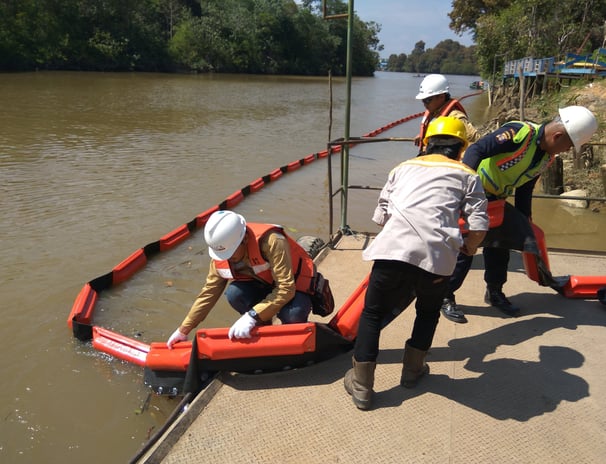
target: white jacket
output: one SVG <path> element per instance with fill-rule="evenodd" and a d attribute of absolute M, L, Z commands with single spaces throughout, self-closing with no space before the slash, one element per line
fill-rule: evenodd
<path fill-rule="evenodd" d="M 384 227 L 363 253 L 364 260 L 396 260 L 406 262 L 438 275 L 451 275 L 454 270 L 458 253 L 463 241 L 458 222 L 461 215 L 467 220 L 470 230 L 485 231 L 489 229 L 486 197 L 480 180 L 475 171 L 463 164 L 441 155 L 425 155 L 405 161 L 391 171 L 379 197 L 378 204 L 373 216 L 373 221 Z"/>

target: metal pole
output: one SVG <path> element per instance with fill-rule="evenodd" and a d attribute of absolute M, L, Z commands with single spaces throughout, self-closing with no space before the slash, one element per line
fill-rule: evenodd
<path fill-rule="evenodd" d="M 349 0 L 348 5 L 348 18 L 347 41 L 346 70 L 346 101 L 344 131 L 344 141 L 346 142 L 343 146 L 341 152 L 341 167 L 342 165 L 341 178 L 342 189 L 341 198 L 341 231 L 347 230 L 348 184 L 349 152 L 349 148 L 350 126 L 351 94 L 352 60 L 352 51 L 354 15 L 354 0 Z"/>

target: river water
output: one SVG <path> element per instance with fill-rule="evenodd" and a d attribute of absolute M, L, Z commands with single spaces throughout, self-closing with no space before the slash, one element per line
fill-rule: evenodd
<path fill-rule="evenodd" d="M 330 88 L 327 78 L 209 75 L 54 73 L 0 74 L 0 238 L 2 245 L 0 292 L 3 301 L 1 402 L 0 461 L 14 463 L 90 463 L 127 462 L 166 419 L 180 399 L 152 396 L 148 406 L 140 411 L 148 396 L 141 368 L 96 352 L 91 345 L 74 339 L 66 319 L 77 294 L 85 283 L 106 273 L 133 252 L 187 222 L 241 188 L 278 167 L 325 149 L 328 140 L 343 136 L 345 81 L 336 79 Z M 96 310 L 95 323 L 147 342 L 165 340 L 181 321 L 204 280 L 208 262 L 203 237 L 198 233 L 169 253 L 151 261 L 146 268 L 123 285 L 102 294 Z M 294 235 L 329 236 L 327 162 L 322 158 L 251 195 L 235 209 L 251 221 L 281 223 Z M 408 74 L 377 73 L 375 77 L 352 80 L 351 136 L 358 136 L 422 109 L 414 97 L 421 79 Z M 604 215 L 564 208 L 546 200 L 536 201 L 535 221 L 546 230 L 548 246 L 603 250 Z M 416 153 L 411 142 L 361 145 L 352 149 L 350 183 L 381 188 L 391 166 Z M 378 192 L 370 190 L 350 193 L 348 224 L 354 230 L 374 230 L 370 218 Z M 473 122 L 480 123 L 488 115 L 486 95 L 464 99 Z M 223 327 L 233 322 L 233 312 L 222 302 L 204 324 Z M 415 119 L 380 135 L 388 137 L 414 137 L 420 121 Z M 467 95 L 473 76 L 449 76 L 453 96 Z"/>

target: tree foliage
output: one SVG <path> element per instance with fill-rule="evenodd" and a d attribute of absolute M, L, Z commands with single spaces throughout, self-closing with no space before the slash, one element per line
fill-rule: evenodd
<path fill-rule="evenodd" d="M 107 70 L 170 70 L 323 75 L 330 70 L 337 75 L 345 73 L 347 31 L 347 20 L 328 21 L 323 19 L 319 0 L 309 0 L 299 5 L 292 0 L 3 0 L 0 4 L 0 70 L 58 69 Z M 372 22 L 363 22 L 356 15 L 354 19 L 353 46 L 355 56 L 353 73 L 357 75 L 372 75 L 378 64 L 380 47 L 378 38 L 379 26 Z M 346 0 L 329 0 L 328 5 L 330 12 L 347 13 Z"/>
<path fill-rule="evenodd" d="M 387 70 L 391 71 L 421 73 L 426 74 L 431 73 L 473 75 L 477 74 L 477 69 L 475 55 L 475 46 L 469 47 L 463 46 L 459 42 L 448 39 L 438 43 L 435 48 L 425 49 L 425 42 L 421 41 L 417 42 L 413 50 L 409 55 L 403 54 L 392 54 L 389 58 L 387 64 Z"/>
<path fill-rule="evenodd" d="M 541 58 L 548 57 L 563 58 L 566 53 L 589 54 L 604 44 L 605 34 L 606 2 L 601 0 L 503 0 L 452 0 L 453 10 L 448 14 L 451 20 L 450 27 L 457 33 L 471 31 L 477 44 L 477 56 L 482 75 L 489 76 L 496 70 L 500 69 L 505 61 L 527 57 Z"/>

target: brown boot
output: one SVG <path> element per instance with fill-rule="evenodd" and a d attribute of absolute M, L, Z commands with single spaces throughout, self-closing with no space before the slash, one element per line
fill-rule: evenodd
<path fill-rule="evenodd" d="M 405 346 L 403 362 L 403 366 L 401 380 L 401 385 L 406 388 L 414 388 L 417 384 L 419 379 L 424 375 L 429 373 L 429 366 L 425 363 L 426 351 L 422 351 L 409 345 L 408 340 Z"/>
<path fill-rule="evenodd" d="M 374 373 L 377 362 L 358 362 L 352 357 L 353 368 L 347 372 L 344 378 L 344 383 L 345 389 L 352 397 L 354 404 L 360 409 L 365 410 L 370 408 L 372 402 L 374 379 Z"/>

